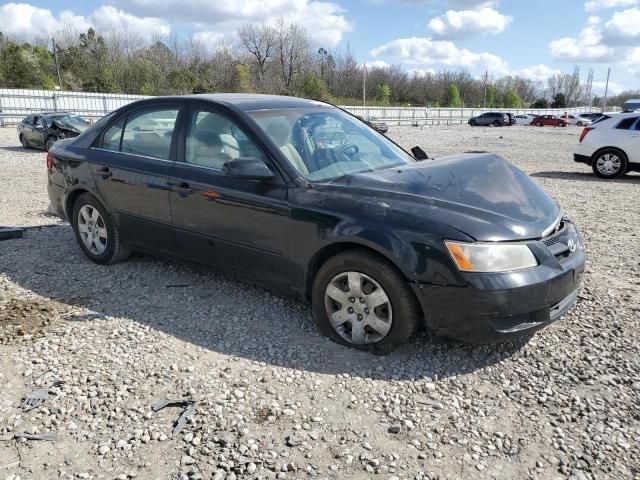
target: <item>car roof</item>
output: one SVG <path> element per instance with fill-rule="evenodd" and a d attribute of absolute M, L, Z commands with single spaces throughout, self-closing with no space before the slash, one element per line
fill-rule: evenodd
<path fill-rule="evenodd" d="M 167 97 L 154 97 L 141 101 L 146 102 L 163 99 L 163 100 L 170 99 L 180 100 L 189 99 L 203 100 L 232 106 L 242 111 L 265 110 L 288 108 L 303 108 L 323 106 L 328 107 L 333 107 L 325 102 L 296 97 L 274 95 L 258 94 L 228 93 L 217 93 L 215 94 L 203 94 L 179 96 Z"/>

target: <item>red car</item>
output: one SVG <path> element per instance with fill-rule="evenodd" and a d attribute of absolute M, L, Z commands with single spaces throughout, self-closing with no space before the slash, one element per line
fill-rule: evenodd
<path fill-rule="evenodd" d="M 533 119 L 530 125 L 537 126 L 544 126 L 549 125 L 553 126 L 566 127 L 568 122 L 563 118 L 552 115 L 541 115 L 543 116 L 538 116 Z"/>

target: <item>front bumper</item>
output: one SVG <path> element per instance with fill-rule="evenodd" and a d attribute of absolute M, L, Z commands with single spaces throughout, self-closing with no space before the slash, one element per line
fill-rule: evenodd
<path fill-rule="evenodd" d="M 591 163 L 591 157 L 586 155 L 576 153 L 575 152 L 573 156 L 575 162 L 588 164 L 589 166 Z"/>
<path fill-rule="evenodd" d="M 575 304 L 582 279 L 585 265 L 584 249 L 580 248 L 560 262 L 552 257 L 543 261 L 536 267 L 514 272 L 485 274 L 481 273 L 465 274 L 466 286 L 423 284 L 413 283 L 412 287 L 422 307 L 427 328 L 436 335 L 449 337 L 468 343 L 493 343 L 529 335 L 557 320 Z"/>

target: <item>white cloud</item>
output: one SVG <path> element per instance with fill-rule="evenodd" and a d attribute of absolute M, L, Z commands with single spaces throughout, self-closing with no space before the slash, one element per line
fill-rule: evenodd
<path fill-rule="evenodd" d="M 409 37 L 396 39 L 371 50 L 370 55 L 375 58 L 380 57 L 395 63 L 402 63 L 410 65 L 429 65 L 467 68 L 471 70 L 489 70 L 496 75 L 502 75 L 508 72 L 508 65 L 499 56 L 486 52 L 477 53 L 464 49 L 457 48 L 453 42 L 436 40 L 424 37 Z"/>
<path fill-rule="evenodd" d="M 601 43 L 602 39 L 602 33 L 596 26 L 586 26 L 580 33 L 578 38 L 566 37 L 553 41 L 549 44 L 551 55 L 555 58 L 570 61 L 603 62 L 614 59 L 614 50 L 610 47 Z"/>
<path fill-rule="evenodd" d="M 591 12 L 599 10 L 606 9 L 624 7 L 640 4 L 640 0 L 589 0 L 585 2 L 585 9 L 587 12 Z"/>
<path fill-rule="evenodd" d="M 614 81 L 609 80 L 608 89 L 608 96 L 617 95 L 627 89 L 624 86 Z M 593 81 L 592 86 L 592 90 L 594 94 L 599 95 L 604 95 L 606 87 L 606 81 Z"/>
<path fill-rule="evenodd" d="M 529 79 L 537 81 L 546 81 L 550 77 L 554 75 L 562 73 L 560 70 L 551 68 L 546 65 L 542 64 L 534 65 L 522 68 L 513 72 L 513 74 L 520 77 Z"/>
<path fill-rule="evenodd" d="M 408 68 L 407 73 L 412 76 L 414 75 L 421 76 L 432 75 L 436 73 L 436 70 L 432 68 L 423 69 L 417 68 L 413 68 L 415 69 L 409 69 Z"/>
<path fill-rule="evenodd" d="M 152 17 L 137 17 L 111 6 L 105 5 L 96 9 L 88 16 L 77 15 L 70 11 L 64 10 L 56 17 L 50 10 L 23 3 L 8 3 L 0 7 L 0 16 L 5 24 L 2 30 L 6 34 L 14 35 L 20 38 L 32 39 L 41 36 L 47 36 L 55 33 L 65 28 L 72 28 L 77 31 L 85 31 L 92 26 L 102 30 L 125 28 L 130 32 L 138 35 L 145 40 L 149 40 L 158 35 L 164 36 L 170 34 L 170 26 L 166 21 Z"/>
<path fill-rule="evenodd" d="M 504 15 L 492 8 L 488 7 L 484 7 L 479 9 L 458 11 L 450 10 L 440 16 L 430 20 L 428 24 L 428 29 L 436 36 L 440 38 L 458 39 L 470 37 L 482 34 L 496 34 L 504 31 L 512 20 L 512 17 Z"/>
<path fill-rule="evenodd" d="M 601 20 L 599 16 L 589 16 L 587 20 L 587 25 L 594 26 L 599 24 Z"/>
<path fill-rule="evenodd" d="M 367 68 L 371 69 L 372 68 L 387 68 L 391 65 L 390 64 L 384 61 L 380 60 L 374 60 L 376 61 L 371 61 L 365 62 Z"/>
<path fill-rule="evenodd" d="M 640 8 L 632 8 L 626 10 L 614 13 L 611 19 L 605 23 L 603 33 L 604 41 L 609 44 L 632 45 L 637 45 L 640 41 Z"/>
<path fill-rule="evenodd" d="M 281 17 L 288 21 L 297 23 L 306 29 L 312 41 L 322 46 L 333 47 L 343 38 L 344 34 L 352 30 L 353 24 L 346 18 L 344 9 L 336 3 L 312 0 L 165 0 L 160 2 L 156 0 L 116 0 L 119 4 L 126 5 L 128 10 L 139 15 L 155 15 L 175 23 L 191 24 L 204 31 L 217 31 L 219 26 L 226 26 L 230 24 L 253 23 L 274 23 L 277 18 Z"/>
<path fill-rule="evenodd" d="M 116 8 L 110 5 L 103 5 L 94 11 L 90 16 L 90 21 L 98 30 L 102 30 L 122 28 L 135 33 L 148 40 L 157 35 L 164 36 L 170 34 L 170 25 L 164 20 L 153 17 L 137 17 Z"/>

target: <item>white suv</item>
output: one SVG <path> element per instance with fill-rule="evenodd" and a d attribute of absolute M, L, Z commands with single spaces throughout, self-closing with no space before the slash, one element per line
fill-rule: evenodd
<path fill-rule="evenodd" d="M 604 115 L 590 126 L 585 128 L 580 136 L 579 143 L 574 152 L 574 161 L 591 165 L 596 176 L 603 178 L 616 178 L 629 171 L 640 171 L 640 112 L 633 112 L 620 114 Z"/>

